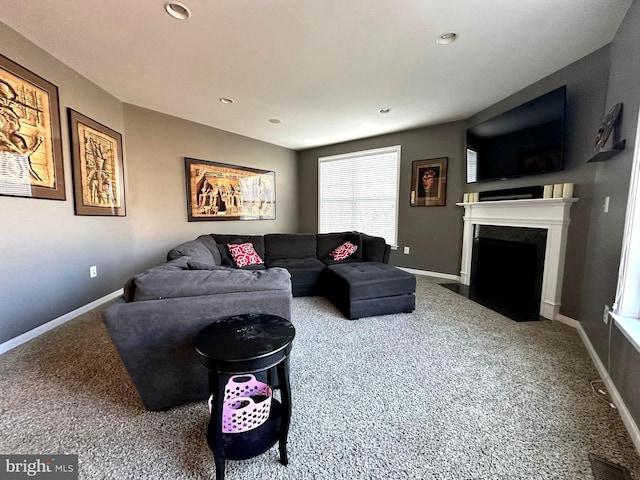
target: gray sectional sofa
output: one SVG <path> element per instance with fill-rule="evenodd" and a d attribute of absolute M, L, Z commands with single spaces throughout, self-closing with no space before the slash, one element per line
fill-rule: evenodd
<path fill-rule="evenodd" d="M 159 410 L 208 398 L 207 372 L 198 361 L 192 344 L 196 334 L 214 320 L 228 316 L 250 313 L 265 313 L 291 319 L 291 296 L 324 295 L 349 319 L 378 315 L 413 311 L 415 307 L 415 276 L 387 265 L 390 249 L 383 239 L 356 232 L 324 234 L 204 235 L 169 250 L 166 263 L 136 275 L 126 283 L 123 296 L 107 307 L 103 314 L 105 326 L 146 408 L 150 410 Z M 250 243 L 263 263 L 237 268 L 227 245 Z M 336 262 L 330 254 L 347 240 L 358 247 L 350 257 Z"/>

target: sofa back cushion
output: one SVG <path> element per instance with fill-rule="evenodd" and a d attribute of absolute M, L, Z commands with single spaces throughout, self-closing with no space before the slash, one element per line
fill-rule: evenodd
<path fill-rule="evenodd" d="M 197 237 L 195 241 L 198 241 L 205 245 L 211 252 L 214 258 L 214 265 L 221 265 L 221 259 L 217 243 L 211 235 L 207 234 Z"/>
<path fill-rule="evenodd" d="M 146 271 L 131 278 L 124 285 L 123 297 L 128 302 L 134 301 L 136 293 L 136 278 L 141 275 L 148 273 L 167 272 L 179 272 L 188 268 L 189 260 L 190 256 L 180 256 L 180 257 L 170 260 L 163 264 L 151 268 Z M 223 268 L 221 267 L 216 267 L 210 266 L 207 268 Z"/>
<path fill-rule="evenodd" d="M 361 235 L 357 232 L 343 232 L 339 233 L 316 234 L 317 244 L 316 256 L 319 260 L 328 265 L 358 261 L 362 260 L 362 240 Z M 352 255 L 345 259 L 338 262 L 335 261 L 331 254 L 336 248 L 342 245 L 348 241 L 357 246 L 357 250 Z"/>
<path fill-rule="evenodd" d="M 291 277 L 288 271 L 282 268 L 274 268 L 258 271 L 248 271 L 240 269 L 226 269 L 220 270 L 184 270 L 176 272 L 163 270 L 153 271 L 148 271 L 134 277 L 135 289 L 134 301 L 139 301 L 207 295 L 278 290 L 291 291 Z"/>
<path fill-rule="evenodd" d="M 267 264 L 271 261 L 286 259 L 315 259 L 316 255 L 317 243 L 315 234 L 268 234 L 264 236 L 265 250 L 265 260 Z"/>
<path fill-rule="evenodd" d="M 215 241 L 208 235 L 203 235 L 194 240 L 186 242 L 170 250 L 167 255 L 167 260 L 173 260 L 185 256 L 190 257 L 191 260 L 204 264 L 213 265 L 221 265 L 221 258 Z"/>
<path fill-rule="evenodd" d="M 236 244 L 251 243 L 255 251 L 261 259 L 265 259 L 265 247 L 263 235 L 241 235 L 235 234 L 231 235 L 223 234 L 211 234 L 211 237 L 216 241 L 221 257 L 221 264 L 225 266 L 238 267 L 228 249 L 227 244 Z M 256 266 L 252 265 L 244 268 L 257 268 L 264 269 L 263 265 Z"/>
<path fill-rule="evenodd" d="M 384 263 L 388 263 L 390 251 L 390 247 L 382 237 L 373 236 L 361 233 L 362 243 L 362 261 L 368 261 Z"/>

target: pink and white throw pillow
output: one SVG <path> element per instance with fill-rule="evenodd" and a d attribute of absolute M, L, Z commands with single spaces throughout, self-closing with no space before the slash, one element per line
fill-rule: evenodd
<path fill-rule="evenodd" d="M 235 262 L 238 267 L 244 267 L 249 265 L 260 264 L 264 263 L 253 247 L 252 243 L 245 243 L 241 244 L 226 244 Z"/>
<path fill-rule="evenodd" d="M 358 247 L 354 244 L 349 241 L 347 241 L 332 251 L 331 255 L 334 261 L 341 261 L 351 256 L 357 251 Z"/>

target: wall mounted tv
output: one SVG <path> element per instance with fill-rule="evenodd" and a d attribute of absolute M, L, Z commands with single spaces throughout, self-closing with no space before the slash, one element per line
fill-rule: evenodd
<path fill-rule="evenodd" d="M 564 131 L 566 98 L 566 86 L 563 86 L 472 127 L 467 130 L 467 183 L 511 178 L 563 170 Z"/>

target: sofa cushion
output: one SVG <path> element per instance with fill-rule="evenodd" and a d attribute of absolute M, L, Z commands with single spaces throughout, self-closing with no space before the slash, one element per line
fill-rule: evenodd
<path fill-rule="evenodd" d="M 182 256 L 175 259 L 166 262 L 160 265 L 150 268 L 144 272 L 150 272 L 165 271 L 174 272 L 181 271 L 187 269 L 189 261 L 191 261 L 190 257 L 186 256 Z"/>
<path fill-rule="evenodd" d="M 320 278 L 326 268 L 325 264 L 314 258 L 302 258 L 300 259 L 291 258 L 287 259 L 278 259 L 269 261 L 267 264 L 269 268 L 276 267 L 281 267 L 287 269 L 291 276 L 293 297 L 321 294 L 320 288 Z"/>
<path fill-rule="evenodd" d="M 177 258 L 164 263 L 158 266 L 152 267 L 143 273 L 166 272 L 179 272 L 188 268 L 189 258 L 188 256 L 181 256 Z M 132 302 L 135 301 L 136 291 L 137 287 L 135 281 L 138 276 L 134 276 L 127 281 L 124 286 L 123 295 L 124 299 L 128 302 Z M 210 268 L 214 268 L 213 266 L 209 266 Z"/>
<path fill-rule="evenodd" d="M 352 243 L 358 247 L 355 253 L 350 257 L 340 262 L 340 263 L 360 261 L 362 257 L 362 240 L 360 234 L 357 232 L 344 232 L 340 233 L 317 234 L 317 258 L 328 266 L 337 263 L 330 254 L 338 247 L 348 241 Z"/>
<path fill-rule="evenodd" d="M 295 271 L 298 270 L 306 270 L 310 269 L 315 270 L 323 270 L 327 267 L 324 263 L 314 258 L 292 258 L 288 259 L 280 259 L 272 260 L 266 265 L 270 268 L 275 267 L 280 267 Z"/>
<path fill-rule="evenodd" d="M 221 261 L 220 256 L 216 247 L 213 251 L 211 248 L 201 241 L 199 236 L 198 239 L 186 242 L 170 250 L 167 255 L 167 260 L 173 260 L 187 255 L 191 260 L 205 264 L 214 265 L 220 265 Z M 209 237 L 209 240 L 214 240 Z"/>
<path fill-rule="evenodd" d="M 210 270 L 156 271 L 142 273 L 134 278 L 135 288 L 135 301 L 217 294 L 289 289 L 291 284 L 289 271 L 281 268 L 273 268 L 266 270 L 252 271 L 237 269 Z"/>
<path fill-rule="evenodd" d="M 188 261 L 187 264 L 187 268 L 190 270 L 224 270 L 230 268 L 225 266 L 219 265 L 211 265 L 193 261 Z"/>
<path fill-rule="evenodd" d="M 264 260 L 267 262 L 274 260 L 296 258 L 302 259 L 306 258 L 311 259 L 316 259 L 316 255 L 317 243 L 315 234 L 268 234 L 264 236 L 265 254 Z"/>
<path fill-rule="evenodd" d="M 135 297 L 135 285 L 134 278 L 132 277 L 126 282 L 123 288 L 123 298 L 124 298 L 126 302 L 133 302 Z"/>
<path fill-rule="evenodd" d="M 214 258 L 214 265 L 221 265 L 221 258 L 219 254 L 219 250 L 217 247 L 217 243 L 211 235 L 207 234 L 206 235 L 202 235 L 196 238 L 196 241 L 198 241 L 205 245 L 211 252 Z"/>
<path fill-rule="evenodd" d="M 365 261 L 388 263 L 388 259 L 390 247 L 387 244 L 384 238 L 361 233 L 362 245 L 362 260 Z"/>
<path fill-rule="evenodd" d="M 232 257 L 236 265 L 240 268 L 251 265 L 263 264 L 264 262 L 260 256 L 256 252 L 252 244 L 248 242 L 247 243 L 237 244 L 230 243 L 227 246 Z"/>
<path fill-rule="evenodd" d="M 228 267 L 237 267 L 235 264 L 226 244 L 219 243 L 217 246 L 219 253 L 221 257 L 221 265 Z M 235 239 L 231 243 L 240 244 L 243 242 L 239 239 Z"/>
<path fill-rule="evenodd" d="M 392 266 L 377 262 L 360 262 L 348 264 L 337 264 L 326 267 L 325 280 L 329 298 L 334 299 L 346 298 L 350 301 L 393 296 L 415 293 L 416 279 L 414 275 Z"/>

